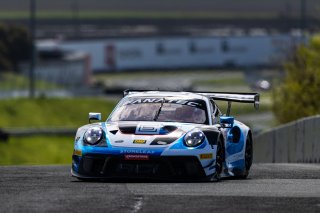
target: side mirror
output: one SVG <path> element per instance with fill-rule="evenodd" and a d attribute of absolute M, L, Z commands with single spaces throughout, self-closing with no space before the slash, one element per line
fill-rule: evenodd
<path fill-rule="evenodd" d="M 90 112 L 89 115 L 89 122 L 90 124 L 92 120 L 99 121 L 101 120 L 101 113 Z"/>
<path fill-rule="evenodd" d="M 225 116 L 221 116 L 220 119 L 220 121 L 221 127 L 226 128 L 232 128 L 234 124 L 234 117 Z"/>

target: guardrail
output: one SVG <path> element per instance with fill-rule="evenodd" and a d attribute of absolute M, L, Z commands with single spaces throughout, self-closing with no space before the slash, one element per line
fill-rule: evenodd
<path fill-rule="evenodd" d="M 69 128 L 60 127 L 56 128 L 4 128 L 0 129 L 0 141 L 7 142 L 10 136 L 20 137 L 25 136 L 44 135 L 59 135 L 74 136 L 76 133 L 77 129 L 75 128 Z"/>
<path fill-rule="evenodd" d="M 304 118 L 273 129 L 267 132 L 261 134 L 255 137 L 254 146 L 254 162 L 273 163 L 320 163 L 320 115 Z"/>
<path fill-rule="evenodd" d="M 9 138 L 9 134 L 1 129 L 0 130 L 0 142 L 7 142 Z"/>

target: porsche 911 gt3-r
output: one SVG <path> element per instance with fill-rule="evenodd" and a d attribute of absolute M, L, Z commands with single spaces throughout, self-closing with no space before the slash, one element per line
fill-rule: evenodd
<path fill-rule="evenodd" d="M 89 113 L 89 124 L 79 128 L 76 134 L 72 159 L 71 175 L 81 180 L 94 179 L 117 178 L 143 178 L 196 179 L 216 181 L 223 177 L 230 177 L 247 178 L 252 162 L 253 151 L 252 146 L 252 133 L 249 127 L 230 116 L 231 102 L 253 103 L 258 109 L 259 101 L 259 94 L 255 93 L 187 92 L 147 91 L 124 91 L 124 97 L 118 104 L 105 122 L 90 123 L 94 120 L 101 120 L 101 113 Z M 217 104 L 216 100 L 229 102 L 226 114 L 222 113 Z"/>

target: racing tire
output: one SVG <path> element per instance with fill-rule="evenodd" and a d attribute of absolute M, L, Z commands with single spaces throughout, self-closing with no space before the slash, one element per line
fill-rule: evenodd
<path fill-rule="evenodd" d="M 253 158 L 253 147 L 252 140 L 250 136 L 248 136 L 246 142 L 245 153 L 244 157 L 245 163 L 245 167 L 242 175 L 239 176 L 240 179 L 246 179 L 248 177 L 250 169 L 252 164 Z"/>
<path fill-rule="evenodd" d="M 97 181 L 97 179 L 87 178 L 76 177 L 79 181 L 86 182 L 90 182 Z"/>
<path fill-rule="evenodd" d="M 216 172 L 211 175 L 206 177 L 206 181 L 215 182 L 216 182 L 220 181 L 221 177 L 221 174 L 223 169 L 223 165 L 225 161 L 225 151 L 223 139 L 222 139 L 219 137 L 217 144 L 216 158 L 215 171 Z"/>

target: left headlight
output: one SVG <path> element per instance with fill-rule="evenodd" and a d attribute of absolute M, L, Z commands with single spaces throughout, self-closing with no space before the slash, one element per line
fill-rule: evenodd
<path fill-rule="evenodd" d="M 190 147 L 194 147 L 199 145 L 204 142 L 205 137 L 204 133 L 200 130 L 199 129 L 195 129 L 191 131 L 186 134 L 184 138 L 184 142 L 186 146 Z"/>
<path fill-rule="evenodd" d="M 103 132 L 101 128 L 99 127 L 92 127 L 90 128 L 85 132 L 84 137 L 85 142 L 91 145 L 95 145 L 96 144 L 101 140 L 103 136 Z"/>

